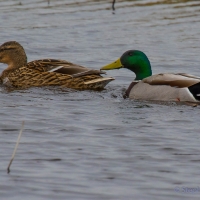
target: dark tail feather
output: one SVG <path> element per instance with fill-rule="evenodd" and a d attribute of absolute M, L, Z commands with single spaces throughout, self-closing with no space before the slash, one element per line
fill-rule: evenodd
<path fill-rule="evenodd" d="M 198 83 L 193 85 L 189 87 L 188 88 L 191 93 L 192 93 L 196 100 L 200 101 L 200 83 Z"/>

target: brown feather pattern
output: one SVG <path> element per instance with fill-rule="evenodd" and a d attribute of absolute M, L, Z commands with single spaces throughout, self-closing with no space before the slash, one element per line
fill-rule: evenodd
<path fill-rule="evenodd" d="M 0 80 L 4 85 L 19 88 L 26 88 L 34 86 L 38 87 L 43 86 L 64 86 L 69 88 L 80 89 L 103 89 L 110 81 L 115 80 L 111 77 L 103 77 L 100 75 L 106 73 L 99 70 L 95 70 L 91 69 L 78 65 L 69 62 L 64 60 L 51 59 L 47 59 L 37 60 L 27 63 L 27 59 L 26 54 L 22 46 L 18 42 L 14 41 L 10 41 L 5 43 L 0 46 L 0 63 L 5 63 L 9 66 L 1 73 Z"/>
<path fill-rule="evenodd" d="M 65 74 L 54 72 L 48 72 L 48 70 L 50 70 L 58 66 L 61 66 L 68 67 L 70 71 L 74 66 L 74 64 L 64 61 L 48 59 L 43 59 L 45 60 L 38 60 L 27 63 L 27 65 L 14 70 L 4 70 L 4 71 L 1 76 L 2 83 L 4 79 L 7 78 L 9 79 L 9 84 L 10 82 L 13 87 L 20 88 L 36 87 L 45 86 L 62 86 L 70 88 L 79 89 L 103 89 L 107 83 L 108 83 L 114 79 L 110 77 L 106 78 L 104 78 L 99 74 L 102 72 L 87 75 L 88 74 L 76 77 L 73 77 L 73 75 Z M 80 73 L 81 72 L 93 71 L 87 68 L 79 66 L 78 66 L 76 71 Z M 91 84 L 85 84 L 85 82 L 94 80 L 99 78 L 99 82 L 98 82 Z M 99 71 L 97 70 L 93 70 L 97 72 Z"/>

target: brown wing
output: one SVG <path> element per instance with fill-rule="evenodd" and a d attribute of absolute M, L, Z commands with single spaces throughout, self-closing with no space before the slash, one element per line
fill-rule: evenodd
<path fill-rule="evenodd" d="M 92 74 L 94 75 L 87 75 L 80 77 L 76 77 L 74 78 L 70 75 L 52 72 L 39 72 L 36 70 L 31 69 L 25 66 L 26 67 L 21 67 L 7 74 L 6 73 L 6 77 L 0 77 L 1 78 L 4 85 L 8 86 L 12 86 L 18 88 L 38 87 L 45 86 L 62 86 L 70 88 L 79 89 L 103 89 L 110 81 L 115 80 L 111 77 L 102 77 L 98 75 Z"/>
<path fill-rule="evenodd" d="M 157 74 L 146 78 L 142 80 L 145 83 L 147 83 L 151 85 L 168 85 L 172 87 L 177 87 L 179 88 L 188 87 L 195 84 L 200 82 L 200 79 L 199 79 L 192 75 L 190 77 L 185 75 L 179 74 L 173 74 L 165 73 L 163 74 Z M 194 77 L 191 77 L 192 76 Z"/>
<path fill-rule="evenodd" d="M 54 72 L 58 73 L 71 75 L 73 77 L 80 77 L 80 76 L 96 74 L 97 75 L 104 74 L 106 73 L 99 70 L 92 70 L 88 68 L 71 63 L 67 61 L 62 60 L 48 59 L 44 59 L 42 60 L 36 60 L 28 63 L 26 67 L 36 70 L 40 72 Z"/>

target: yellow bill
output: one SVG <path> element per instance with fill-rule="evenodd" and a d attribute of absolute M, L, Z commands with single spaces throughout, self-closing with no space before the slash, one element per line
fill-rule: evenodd
<path fill-rule="evenodd" d="M 102 70 L 111 70 L 116 69 L 123 68 L 123 66 L 119 58 L 117 61 L 116 59 L 116 61 L 105 66 L 100 69 Z"/>

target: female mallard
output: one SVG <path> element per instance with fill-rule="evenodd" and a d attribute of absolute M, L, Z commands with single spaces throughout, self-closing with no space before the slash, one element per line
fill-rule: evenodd
<path fill-rule="evenodd" d="M 146 100 L 171 101 L 192 102 L 200 102 L 200 78 L 192 75 L 181 73 L 176 74 L 170 73 L 164 73 L 160 74 L 152 75 L 151 66 L 149 61 L 147 57 L 143 52 L 136 50 L 129 50 L 123 54 L 120 58 L 113 63 L 107 65 L 101 68 L 101 70 L 109 70 L 122 68 L 126 68 L 134 72 L 136 75 L 135 81 L 132 82 L 127 90 L 125 95 L 131 99 Z"/>
<path fill-rule="evenodd" d="M 38 87 L 41 86 L 64 86 L 69 88 L 80 89 L 103 89 L 110 81 L 115 80 L 111 77 L 102 77 L 101 74 L 104 74 L 99 70 L 94 70 L 90 69 L 71 63 L 67 61 L 61 60 L 48 59 L 38 60 L 27 63 L 27 57 L 25 52 L 22 46 L 18 42 L 14 41 L 10 41 L 5 43 L 0 46 L 0 63 L 4 63 L 9 66 L 1 73 L 0 80 L 4 85 L 19 88 L 26 88 L 34 86 Z"/>

